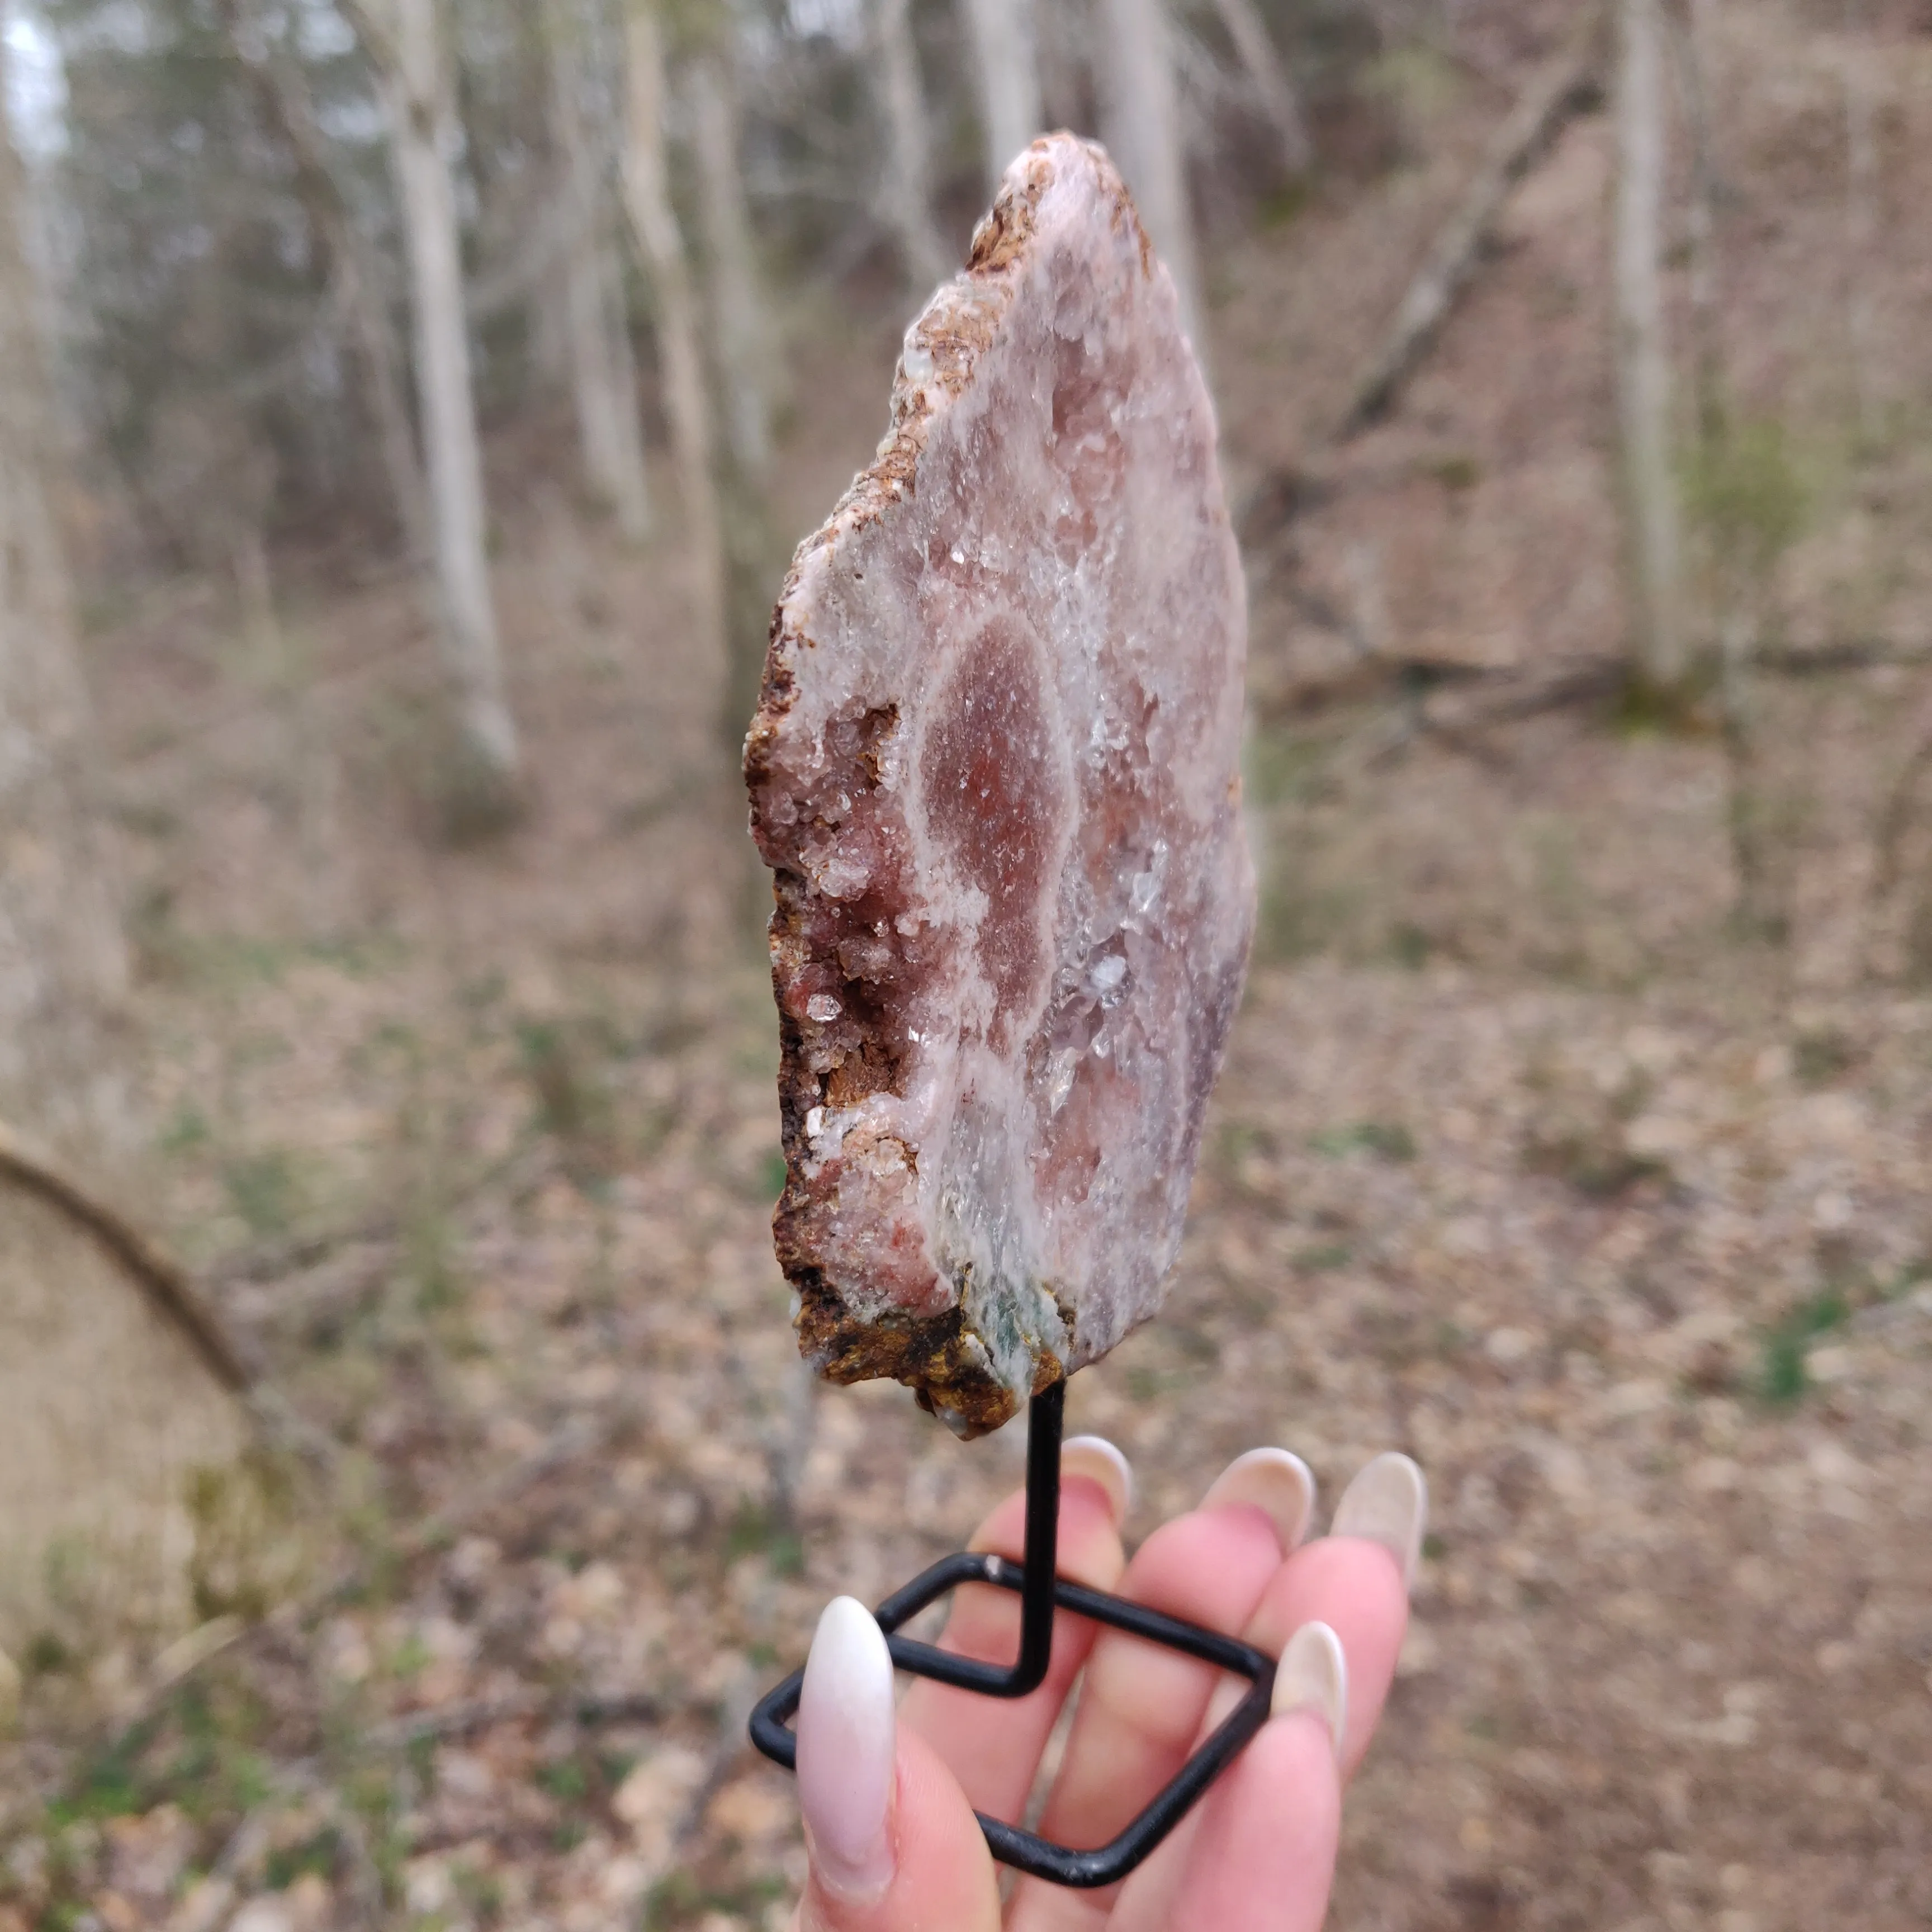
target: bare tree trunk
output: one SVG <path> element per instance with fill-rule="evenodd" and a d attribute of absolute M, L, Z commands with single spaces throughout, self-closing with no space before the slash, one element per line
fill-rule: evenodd
<path fill-rule="evenodd" d="M 1694 0 L 1682 16 L 1666 16 L 1673 29 L 1682 86 L 1685 121 L 1692 151 L 1687 224 L 1690 325 L 1693 333 L 1694 402 L 1700 437 L 1708 452 L 1724 432 L 1725 416 L 1717 268 L 1717 211 L 1719 185 L 1710 97 L 1706 8 Z"/>
<path fill-rule="evenodd" d="M 1300 96 L 1282 62 L 1255 0 L 1216 0 L 1216 10 L 1234 46 L 1257 96 L 1276 133 L 1283 166 L 1291 176 L 1305 176 L 1313 165 L 1313 151 Z"/>
<path fill-rule="evenodd" d="M 1091 27 L 1091 0 L 1057 0 L 1057 4 L 1036 8 L 1034 25 L 1042 106 L 1041 123 L 1046 129 L 1077 127 L 1096 122 L 1098 83 L 1092 56 L 1095 37 Z"/>
<path fill-rule="evenodd" d="M 1510 192 L 1590 94 L 1600 64 L 1602 14 L 1594 8 L 1586 10 L 1568 44 L 1533 76 L 1511 112 L 1498 127 L 1483 162 L 1408 286 L 1388 332 L 1358 377 L 1336 435 L 1346 440 L 1386 413 L 1435 338 L 1478 266 L 1484 245 Z"/>
<path fill-rule="evenodd" d="M 128 962 L 109 877 L 90 812 L 94 727 L 82 680 L 62 545 L 47 489 L 55 436 L 32 274 L 25 253 L 23 170 L 0 122 L 0 1114 L 92 1166 L 124 1143 L 127 1097 L 113 1070 L 124 1062 Z"/>
<path fill-rule="evenodd" d="M 1846 130 L 1846 320 L 1860 431 L 1868 444 L 1876 441 L 1882 429 L 1882 416 L 1876 381 L 1875 320 L 1869 279 L 1875 270 L 1878 232 L 1880 175 L 1874 90 L 1869 68 L 1870 46 L 1855 44 L 1869 28 L 1865 0 L 1846 0 L 1846 43 L 1843 68 Z"/>
<path fill-rule="evenodd" d="M 244 644 L 255 677 L 267 694 L 281 736 L 288 826 L 292 838 L 300 916 L 307 931 L 320 940 L 339 928 L 341 911 L 337 829 L 338 775 L 313 693 L 304 693 L 277 602 L 272 565 L 260 520 L 244 515 L 232 530 L 232 562 Z"/>
<path fill-rule="evenodd" d="M 1670 696 L 1682 692 L 1688 668 L 1681 604 L 1679 514 L 1671 448 L 1671 378 L 1660 267 L 1666 155 L 1660 0 L 1618 0 L 1619 53 L 1616 118 L 1618 163 L 1615 220 L 1616 356 L 1620 436 L 1630 565 L 1633 655 L 1637 676 L 1653 693 Z"/>
<path fill-rule="evenodd" d="M 1145 228 L 1176 284 L 1184 325 L 1198 356 L 1206 360 L 1206 343 L 1202 326 L 1192 213 L 1188 195 L 1170 38 L 1173 30 L 1163 0 L 1096 0 L 1094 11 L 1097 58 L 1103 82 L 1103 128 L 1108 146 L 1134 197 Z"/>
<path fill-rule="evenodd" d="M 183 1627 L 189 1610 L 186 1562 L 195 1534 L 186 1506 L 191 1469 L 229 1468 L 245 1438 L 240 1406 L 181 1324 L 147 1297 L 99 1228 L 76 1220 L 69 1172 L 124 1181 L 136 1139 L 126 952 L 92 796 L 98 742 L 81 669 L 66 562 L 51 496 L 56 434 L 34 280 L 26 250 L 23 172 L 0 118 L 0 1645 L 18 1647 L 50 1627 L 77 1654 L 130 1628 Z M 0 44 L 0 101 L 5 98 L 5 51 Z"/>
<path fill-rule="evenodd" d="M 410 416 L 397 340 L 383 301 L 380 267 L 357 226 L 326 160 L 327 147 L 300 67 L 275 52 L 247 0 L 224 0 L 224 14 L 231 40 L 251 75 L 262 109 L 287 144 L 296 167 L 296 190 L 313 229 L 326 252 L 338 295 L 360 364 L 398 530 L 412 562 L 427 564 L 433 550 L 421 464 Z"/>
<path fill-rule="evenodd" d="M 603 166 L 584 112 L 584 21 L 574 0 L 549 0 L 550 59 L 554 136 L 566 164 L 567 184 L 565 295 L 572 389 L 585 478 L 591 490 L 614 514 L 620 532 L 629 542 L 641 543 L 650 532 L 650 512 L 636 379 L 610 230 Z"/>
<path fill-rule="evenodd" d="M 1768 822 L 1770 806 L 1762 768 L 1751 663 L 1755 628 L 1754 613 L 1742 598 L 1721 614 L 1719 662 L 1719 697 L 1728 782 L 1727 818 L 1738 890 L 1734 920 L 1742 937 L 1774 943 L 1782 942 L 1788 933 L 1787 898 L 1774 829 Z"/>
<path fill-rule="evenodd" d="M 724 703 L 725 668 L 724 550 L 712 463 L 712 433 L 690 268 L 670 192 L 665 119 L 665 77 L 656 0 L 626 0 L 627 104 L 622 176 L 626 212 L 652 290 L 663 384 L 685 518 L 685 544 L 692 556 L 697 634 L 718 678 L 717 704 Z"/>
<path fill-rule="evenodd" d="M 740 160 L 741 130 L 734 76 L 725 55 L 709 50 L 693 58 L 688 72 L 687 89 L 701 220 L 712 338 L 723 400 L 723 424 L 726 446 L 736 468 L 748 478 L 761 476 L 770 464 L 775 345 L 770 326 Z"/>
<path fill-rule="evenodd" d="M 391 0 L 386 15 L 374 10 L 380 0 L 353 0 L 350 10 L 376 68 L 387 110 L 413 295 L 417 383 L 427 454 L 444 658 L 456 692 L 458 730 L 480 806 L 489 816 L 513 796 L 520 764 L 517 734 L 506 695 L 488 566 L 487 514 L 465 313 L 458 222 L 450 159 L 458 134 L 436 0 Z"/>
<path fill-rule="evenodd" d="M 1737 886 L 1732 922 L 1742 938 L 1780 943 L 1788 934 L 1788 866 L 1781 863 L 1762 752 L 1754 661 L 1761 618 L 1761 584 L 1769 559 L 1754 567 L 1726 553 L 1726 536 L 1713 532 L 1712 597 L 1717 644 L 1718 694 L 1727 780 L 1727 823 Z M 1726 404 L 1717 260 L 1717 215 L 1719 188 L 1708 59 L 1710 26 L 1706 5 L 1693 0 L 1682 14 L 1664 16 L 1673 34 L 1691 155 L 1688 214 L 1689 306 L 1694 354 L 1692 382 L 1699 446 L 1706 467 L 1713 475 L 1725 461 L 1732 428 Z"/>
<path fill-rule="evenodd" d="M 991 185 L 996 188 L 1006 168 L 1043 129 L 1034 0 L 964 0 L 964 11 L 977 68 L 987 177 Z"/>
<path fill-rule="evenodd" d="M 761 286 L 740 160 L 740 130 L 730 42 L 721 42 L 697 52 L 686 69 L 686 92 L 706 275 L 706 304 L 722 420 L 724 460 L 717 466 L 726 583 L 724 624 L 728 656 L 721 715 L 727 740 L 735 740 L 754 706 L 772 605 L 783 576 L 788 550 L 772 517 L 768 494 L 775 350 Z"/>
<path fill-rule="evenodd" d="M 878 188 L 880 214 L 894 236 L 907 278 L 923 290 L 938 286 L 954 269 L 934 224 L 932 212 L 929 123 L 906 0 L 872 0 L 872 20 L 886 144 L 885 164 Z"/>
<path fill-rule="evenodd" d="M 1912 847 L 1920 843 L 1913 836 L 1924 824 L 1922 794 L 1932 767 L 1932 704 L 1922 701 L 1910 734 L 1914 747 L 1889 784 L 1874 826 L 1872 874 L 1867 896 L 1866 970 L 1868 974 L 1883 971 L 1882 951 L 1873 946 L 1872 922 L 1885 911 L 1909 880 L 1918 888 L 1899 910 L 1904 916 L 1902 964 L 1908 980 L 1924 983 L 1932 962 L 1932 892 L 1912 870 Z"/>
<path fill-rule="evenodd" d="M 423 474 L 395 340 L 382 298 L 380 273 L 344 208 L 340 250 L 334 254 L 335 283 L 362 369 L 396 523 L 410 561 L 421 566 L 429 562 L 433 548 Z"/>

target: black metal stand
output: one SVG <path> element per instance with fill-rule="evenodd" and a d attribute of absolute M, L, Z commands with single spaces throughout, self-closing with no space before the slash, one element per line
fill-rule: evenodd
<path fill-rule="evenodd" d="M 1057 1536 L 1065 1384 L 1059 1382 L 1034 1399 L 1030 1408 L 1024 1566 L 994 1556 L 959 1552 L 943 1559 L 878 1606 L 875 1613 L 896 1666 L 910 1673 L 985 1695 L 1016 1700 L 1040 1688 L 1048 1668 L 1056 1607 L 1194 1657 L 1250 1682 L 1241 1702 L 1141 1814 L 1107 1846 L 1086 1851 L 1062 1847 L 1017 1826 L 978 1814 L 992 1856 L 1019 1870 L 1071 1888 L 1098 1888 L 1122 1880 L 1150 1854 L 1268 1719 L 1276 1665 L 1264 1652 L 1232 1638 L 1057 1577 Z M 1010 1667 L 971 1660 L 897 1634 L 899 1627 L 961 1583 L 977 1582 L 1007 1588 L 1022 1598 L 1019 1655 Z M 795 1768 L 796 1742 L 788 1724 L 799 1708 L 802 1670 L 788 1677 L 756 1706 L 749 1724 L 752 1741 L 764 1755 L 788 1768 Z"/>

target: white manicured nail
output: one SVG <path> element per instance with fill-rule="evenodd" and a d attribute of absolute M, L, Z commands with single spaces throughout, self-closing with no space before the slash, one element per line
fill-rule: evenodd
<path fill-rule="evenodd" d="M 1345 1490 L 1337 1507 L 1330 1533 L 1334 1536 L 1363 1538 L 1379 1543 L 1392 1552 L 1401 1568 L 1406 1586 L 1412 1582 L 1424 1538 L 1427 1515 L 1427 1486 L 1421 1470 L 1411 1458 L 1396 1451 L 1377 1456 L 1360 1471 Z"/>
<path fill-rule="evenodd" d="M 1277 1717 L 1304 1710 L 1316 1712 L 1326 1725 L 1339 1762 L 1346 1727 L 1347 1675 L 1346 1655 L 1336 1633 L 1327 1624 L 1317 1622 L 1303 1625 L 1292 1637 L 1278 1664 L 1271 1701 L 1271 1715 Z"/>
<path fill-rule="evenodd" d="M 1122 1450 L 1104 1437 L 1090 1435 L 1075 1437 L 1064 1442 L 1061 1456 L 1062 1476 L 1077 1474 L 1098 1481 L 1108 1498 L 1112 1516 L 1117 1528 L 1124 1525 L 1130 1508 L 1133 1495 L 1133 1480 L 1130 1466 Z"/>
<path fill-rule="evenodd" d="M 1306 1535 L 1316 1500 L 1316 1481 L 1306 1464 L 1298 1456 L 1279 1448 L 1258 1448 L 1239 1456 L 1219 1475 L 1202 1500 L 1204 1510 L 1246 1504 L 1260 1509 L 1274 1526 L 1285 1556 L 1297 1549 Z"/>
<path fill-rule="evenodd" d="M 825 1888 L 848 1904 L 869 1904 L 884 1896 L 895 1874 L 889 1822 L 896 1768 L 896 1711 L 892 1666 L 885 1639 L 871 1612 L 853 1598 L 840 1596 L 829 1604 L 820 1619 L 806 1665 L 797 1720 L 797 1786 L 809 1851 L 818 1880 Z"/>

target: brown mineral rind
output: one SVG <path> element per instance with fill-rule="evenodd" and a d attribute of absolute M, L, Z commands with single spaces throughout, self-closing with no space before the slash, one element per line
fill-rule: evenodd
<path fill-rule="evenodd" d="M 941 290 L 908 334 L 879 454 L 796 556 L 778 611 L 745 761 L 756 839 L 775 879 L 771 949 L 782 1034 L 781 1103 L 788 1178 L 774 1228 L 806 1356 L 835 1381 L 895 1377 L 968 1435 L 1000 1426 L 1037 1389 L 1103 1354 L 1156 1308 L 1179 1237 L 1205 1107 L 1240 991 L 1252 925 L 1252 878 L 1240 819 L 1238 770 L 1246 623 L 1240 574 L 1215 464 L 1212 408 L 1181 330 L 1175 297 L 1112 166 L 1099 148 L 1058 135 L 1036 142 L 1010 171 L 964 274 Z"/>

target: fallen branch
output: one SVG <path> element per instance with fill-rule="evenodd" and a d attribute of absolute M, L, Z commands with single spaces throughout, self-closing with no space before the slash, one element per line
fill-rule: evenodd
<path fill-rule="evenodd" d="M 736 1762 L 748 1748 L 748 1727 L 758 1696 L 750 1672 L 741 1666 L 735 1684 L 719 1702 L 712 1746 L 707 1759 L 705 1772 L 688 1797 L 671 1835 L 671 1861 L 674 1868 L 684 1863 L 712 1802 L 723 1788 Z"/>
<path fill-rule="evenodd" d="M 311 1340 L 333 1325 L 345 1322 L 367 1304 L 393 1277 L 397 1264 L 397 1247 L 394 1241 L 364 1240 L 350 1250 L 304 1271 L 275 1294 L 272 1306 L 256 1318 L 256 1326 L 264 1332 L 296 1333 Z"/>
<path fill-rule="evenodd" d="M 105 1246 L 130 1273 L 158 1311 L 188 1340 L 219 1383 L 236 1395 L 247 1396 L 259 1379 L 259 1369 L 250 1362 L 183 1269 L 166 1256 L 93 1187 L 81 1181 L 49 1152 L 30 1143 L 0 1121 L 0 1172 L 56 1208 Z"/>
<path fill-rule="evenodd" d="M 1916 668 L 1932 662 L 1932 649 L 1924 646 L 1902 646 L 1882 638 L 1863 638 L 1810 647 L 1760 646 L 1753 656 L 1754 669 L 1776 675 L 1799 679 L 1889 665 Z"/>
<path fill-rule="evenodd" d="M 494 1476 L 487 1478 L 391 1545 L 386 1554 L 393 1560 L 411 1561 L 447 1546 L 470 1524 L 566 1467 L 602 1450 L 633 1417 L 630 1405 L 620 1402 L 598 1414 L 572 1418 L 532 1450 Z M 343 1593 L 359 1580 L 363 1566 L 357 1565 L 353 1576 L 338 1581 L 331 1598 Z"/>
<path fill-rule="evenodd" d="M 1526 675 L 1517 673 L 1501 674 L 1496 682 L 1468 692 L 1462 704 L 1425 706 L 1424 729 L 1467 733 L 1521 721 L 1575 705 L 1598 703 L 1614 694 L 1628 679 L 1628 664 L 1622 657 L 1588 659 L 1548 672 Z"/>
<path fill-rule="evenodd" d="M 1928 771 L 1932 771 L 1932 700 L 1922 705 L 1914 730 L 1915 744 L 1887 792 L 1874 829 L 1874 872 L 1868 892 L 1868 908 L 1877 908 L 1889 899 L 1904 880 L 1904 845 L 1916 814 L 1918 795 Z"/>
<path fill-rule="evenodd" d="M 1276 136 L 1284 166 L 1292 178 L 1306 176 L 1313 164 L 1314 152 L 1301 100 L 1280 58 L 1255 0 L 1215 0 L 1216 10 L 1240 58 L 1251 86 Z"/>
<path fill-rule="evenodd" d="M 339 1452 L 332 1440 L 300 1415 L 186 1273 L 112 1205 L 97 1188 L 80 1180 L 53 1156 L 0 1121 L 0 1173 L 55 1207 L 108 1250 L 128 1273 L 163 1319 L 183 1336 L 219 1384 L 235 1396 L 263 1439 L 291 1450 L 325 1471 L 334 1467 Z"/>
<path fill-rule="evenodd" d="M 312 1268 L 342 1248 L 363 1244 L 394 1244 L 404 1233 L 402 1214 L 392 1208 L 358 1221 L 283 1240 L 249 1246 L 218 1259 L 202 1272 L 208 1283 L 221 1286 L 278 1280 Z M 460 1208 L 481 1195 L 500 1186 L 519 1193 L 546 1173 L 554 1155 L 548 1144 L 521 1144 L 484 1165 L 452 1187 L 440 1203 L 446 1210 Z"/>
<path fill-rule="evenodd" d="M 357 1557 L 290 1604 L 251 1624 L 232 1623 L 145 1691 L 133 1709 L 122 1715 L 102 1743 L 110 1754 L 122 1751 L 144 1725 L 152 1722 L 170 1696 L 216 1659 L 243 1651 L 269 1634 L 307 1629 L 351 1598 L 380 1562 L 407 1563 L 447 1546 L 467 1525 L 571 1463 L 603 1448 L 632 1416 L 630 1406 L 620 1404 L 597 1416 L 574 1418 L 530 1453 L 380 1549 Z"/>
<path fill-rule="evenodd" d="M 205 1280 L 220 1286 L 272 1282 L 304 1272 L 320 1264 L 340 1248 L 367 1243 L 394 1243 L 401 1234 L 400 1216 L 387 1210 L 358 1222 L 280 1240 L 253 1244 L 220 1257 L 202 1271 Z"/>
<path fill-rule="evenodd" d="M 1335 439 L 1344 442 L 1384 416 L 1432 343 L 1475 268 L 1479 256 L 1510 190 L 1573 116 L 1595 97 L 1604 9 L 1597 4 L 1588 8 L 1563 50 L 1539 70 L 1497 133 L 1480 166 L 1411 284 L 1384 340 L 1359 377 Z"/>
<path fill-rule="evenodd" d="M 550 1723 L 567 1721 L 587 1726 L 629 1722 L 659 1724 L 681 1712 L 652 1693 L 635 1691 L 604 1694 L 524 1692 L 495 1699 L 476 1700 L 418 1713 L 370 1727 L 360 1735 L 360 1748 L 374 1754 L 389 1754 L 428 1742 L 442 1742 L 476 1734 L 505 1724 L 541 1719 Z"/>
<path fill-rule="evenodd" d="M 1405 704 L 1412 704 L 1418 685 L 1429 688 L 1426 711 L 1413 722 L 1415 732 L 1442 736 L 1450 731 L 1480 730 L 1579 705 L 1596 704 L 1615 694 L 1629 678 L 1629 662 L 1620 656 L 1576 658 L 1557 668 L 1522 667 L 1492 669 L 1456 666 L 1390 652 L 1360 653 L 1343 675 L 1285 688 L 1257 706 L 1257 715 L 1264 724 L 1364 704 L 1398 684 Z M 1754 669 L 1762 675 L 1802 680 L 1888 666 L 1919 669 L 1932 664 L 1932 650 L 1875 640 L 1858 640 L 1833 645 L 1765 651 L 1754 659 Z M 1338 614 L 1292 590 L 1284 593 L 1309 621 L 1342 632 Z M 1924 748 L 1932 762 L 1932 742 Z"/>
<path fill-rule="evenodd" d="M 364 1822 L 352 1804 L 332 1785 L 323 1795 L 327 1818 L 334 1828 L 348 1870 L 345 1890 L 351 1925 L 375 1932 L 382 1924 L 386 1898 L 380 1869 L 374 1858 Z"/>

